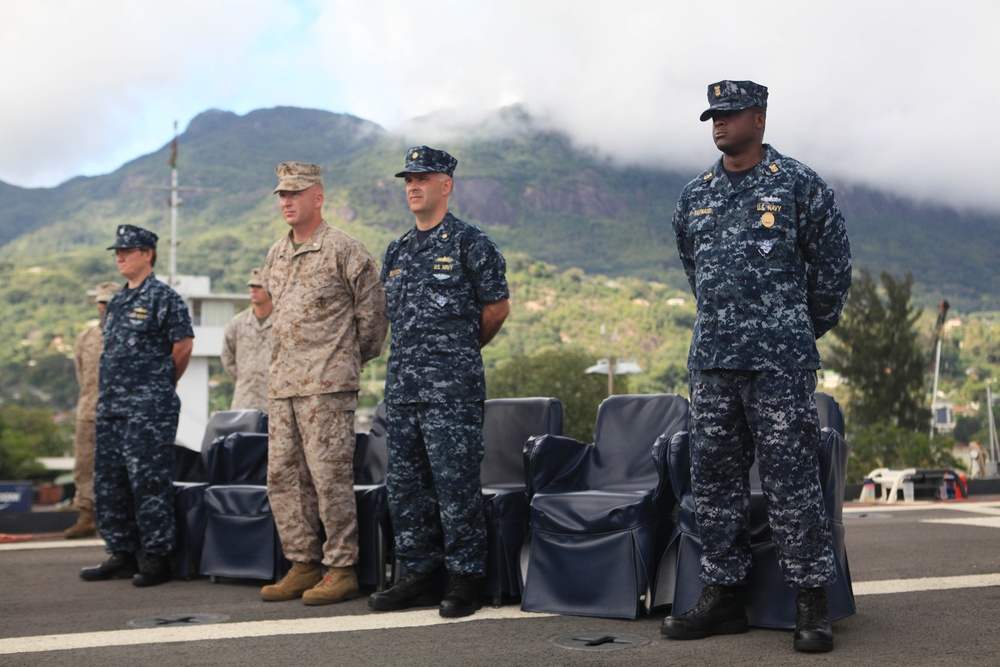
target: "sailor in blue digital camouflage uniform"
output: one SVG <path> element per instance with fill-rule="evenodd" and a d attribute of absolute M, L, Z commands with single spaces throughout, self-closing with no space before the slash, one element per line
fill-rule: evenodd
<path fill-rule="evenodd" d="M 690 376 L 692 485 L 703 548 L 700 579 L 707 586 L 693 609 L 665 619 L 660 631 L 677 639 L 696 639 L 715 634 L 746 632 L 748 624 L 740 589 L 751 565 L 748 530 L 749 470 L 756 456 L 768 505 L 768 514 L 786 583 L 797 588 L 795 649 L 826 652 L 834 648 L 824 586 L 835 582 L 832 538 L 818 476 L 819 423 L 814 396 L 819 358 L 815 341 L 836 325 L 851 284 L 850 250 L 844 220 L 830 188 L 809 168 L 763 143 L 768 89 L 750 81 L 721 81 L 708 87 L 709 106 L 700 120 L 712 119 L 712 136 L 723 158 L 683 189 L 672 221 L 679 254 L 698 305 L 688 364 Z"/>
<path fill-rule="evenodd" d="M 483 231 L 454 217 L 448 208 L 457 160 L 446 152 L 421 146 L 407 150 L 404 169 L 395 176 L 405 178 L 407 200 L 417 225 L 388 246 L 382 269 L 391 331 L 391 347 L 386 380 L 388 468 L 387 483 L 397 559 L 407 572 L 393 587 L 370 596 L 369 607 L 383 611 L 438 604 L 441 617 L 458 617 L 473 614 L 481 605 L 479 587 L 485 569 L 486 539 L 479 473 L 483 452 L 482 430 L 485 383 L 481 349 L 497 334 L 510 311 L 504 257 Z M 450 584 L 442 600 L 442 568 L 450 575 Z"/>
<path fill-rule="evenodd" d="M 180 407 L 175 387 L 190 360 L 194 336 L 189 310 L 179 295 L 154 275 L 157 235 L 134 225 L 120 225 L 113 245 L 117 266 L 127 283 L 109 302 L 103 332 L 104 344 L 99 373 L 99 394 L 96 418 L 95 493 L 97 526 L 110 556 L 103 564 L 81 570 L 81 578 L 90 581 L 132 577 L 134 586 L 152 586 L 171 580 L 170 556 L 175 540 L 172 480 L 173 449 Z"/>

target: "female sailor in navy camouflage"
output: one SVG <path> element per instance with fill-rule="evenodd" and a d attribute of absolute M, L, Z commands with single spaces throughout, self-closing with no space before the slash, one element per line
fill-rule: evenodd
<path fill-rule="evenodd" d="M 138 414 L 179 412 L 180 402 L 175 390 L 175 369 L 171 354 L 174 343 L 183 338 L 194 336 L 190 314 L 183 300 L 173 289 L 150 274 L 140 286 L 132 290 L 126 286 L 109 301 L 104 329 L 104 350 L 101 358 L 100 393 L 97 417 L 130 417 Z"/>
<path fill-rule="evenodd" d="M 104 329 L 104 351 L 101 355 L 95 464 L 95 491 L 98 526 L 109 553 L 142 551 L 148 555 L 165 556 L 172 550 L 175 537 L 171 472 L 180 401 L 175 390 L 175 370 L 172 352 L 174 343 L 194 335 L 189 311 L 179 295 L 151 273 L 137 288 L 130 289 L 126 286 L 109 301 Z"/>

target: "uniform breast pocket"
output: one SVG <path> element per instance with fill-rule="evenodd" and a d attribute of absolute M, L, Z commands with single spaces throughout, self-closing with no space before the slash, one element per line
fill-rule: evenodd
<path fill-rule="evenodd" d="M 425 284 L 425 295 L 430 305 L 444 312 L 457 314 L 460 309 L 463 294 L 464 282 L 460 271 L 450 270 L 452 271 L 436 271 L 431 273 Z"/>
<path fill-rule="evenodd" d="M 328 309 L 334 304 L 337 291 L 333 283 L 327 282 L 316 286 L 304 293 L 302 306 L 304 310 L 324 311 Z"/>
<path fill-rule="evenodd" d="M 125 318 L 125 326 L 120 328 L 118 334 L 121 341 L 124 346 L 130 349 L 137 347 L 141 342 L 150 336 L 154 328 L 152 319 L 148 313 L 140 313 L 134 312 L 128 314 Z"/>
<path fill-rule="evenodd" d="M 759 227 L 751 229 L 748 237 L 749 245 L 748 252 L 751 265 L 767 266 L 773 268 L 784 267 L 790 270 L 794 265 L 793 258 L 796 248 L 795 236 L 789 233 L 787 227 L 780 227 L 776 225 L 770 228 Z"/>
<path fill-rule="evenodd" d="M 391 275 L 384 282 L 384 287 L 386 298 L 386 313 L 390 320 L 395 320 L 402 312 L 404 297 L 404 283 L 401 274 Z"/>
<path fill-rule="evenodd" d="M 701 264 L 709 256 L 713 253 L 716 237 L 716 221 L 714 217 L 710 215 L 703 215 L 694 218 L 689 227 L 689 232 L 693 242 L 694 248 L 695 262 Z"/>

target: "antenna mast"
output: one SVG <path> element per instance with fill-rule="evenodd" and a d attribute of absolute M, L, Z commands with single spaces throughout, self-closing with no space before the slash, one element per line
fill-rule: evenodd
<path fill-rule="evenodd" d="M 167 188 L 170 192 L 169 204 L 170 208 L 170 250 L 168 284 L 172 287 L 176 287 L 177 265 L 177 244 L 178 208 L 181 203 L 179 191 L 218 191 L 218 188 L 208 188 L 192 186 L 180 187 L 177 167 L 178 147 L 177 121 L 174 120 L 174 135 L 171 145 L 171 154 L 168 163 L 171 168 L 171 183 L 170 187 L 158 186 L 139 186 L 143 189 L 163 190 Z"/>

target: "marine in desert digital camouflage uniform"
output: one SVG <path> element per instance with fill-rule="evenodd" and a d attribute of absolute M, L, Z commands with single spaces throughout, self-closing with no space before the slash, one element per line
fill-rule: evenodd
<path fill-rule="evenodd" d="M 357 597 L 358 584 L 354 567 L 358 554 L 356 509 L 353 489 L 354 417 L 363 363 L 380 355 L 388 327 L 385 312 L 385 296 L 375 260 L 360 242 L 322 220 L 323 189 L 320 166 L 286 161 L 276 167 L 279 183 L 275 190 L 283 215 L 291 230 L 271 247 L 264 267 L 263 282 L 273 301 L 273 348 L 269 376 L 269 434 L 268 495 L 284 553 L 294 566 L 279 583 L 261 588 L 262 600 L 277 601 L 302 597 L 304 604 L 330 604 Z M 328 567 L 325 578 L 321 571 L 320 562 Z"/>
<path fill-rule="evenodd" d="M 251 307 L 235 315 L 225 327 L 221 360 L 224 370 L 234 381 L 234 391 L 230 410 L 257 409 L 268 413 L 268 380 L 272 349 L 272 303 L 267 291 L 262 287 L 262 269 L 254 268 L 246 285 L 250 288 Z"/>
<path fill-rule="evenodd" d="M 96 287 L 96 304 L 100 319 L 99 324 L 91 327 L 78 336 L 73 348 L 76 376 L 80 389 L 76 409 L 76 424 L 73 447 L 74 461 L 73 475 L 75 490 L 73 505 L 80 515 L 77 522 L 63 533 L 66 539 L 90 537 L 97 534 L 94 511 L 94 469 L 95 427 L 100 357 L 103 350 L 103 339 L 102 332 L 107 304 L 113 295 L 119 291 L 120 285 L 113 282 L 103 282 Z"/>

